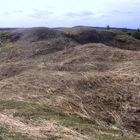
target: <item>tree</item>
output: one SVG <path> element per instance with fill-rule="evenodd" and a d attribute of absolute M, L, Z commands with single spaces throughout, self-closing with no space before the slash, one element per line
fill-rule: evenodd
<path fill-rule="evenodd" d="M 140 40 L 140 30 L 138 30 L 136 31 L 132 34 L 133 37 Z"/>
<path fill-rule="evenodd" d="M 127 28 L 125 26 L 122 30 L 122 32 L 127 32 Z"/>
<path fill-rule="evenodd" d="M 110 28 L 110 26 L 108 25 L 106 27 L 108 31 Z"/>

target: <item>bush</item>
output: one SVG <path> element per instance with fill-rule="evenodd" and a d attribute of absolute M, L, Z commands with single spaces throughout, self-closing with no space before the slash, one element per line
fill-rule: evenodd
<path fill-rule="evenodd" d="M 132 34 L 133 37 L 140 40 L 140 31 L 138 30 L 136 31 Z"/>
<path fill-rule="evenodd" d="M 123 28 L 122 31 L 123 32 L 127 32 L 128 31 L 127 28 Z"/>
<path fill-rule="evenodd" d="M 108 25 L 106 27 L 108 31 L 110 28 L 110 26 Z"/>

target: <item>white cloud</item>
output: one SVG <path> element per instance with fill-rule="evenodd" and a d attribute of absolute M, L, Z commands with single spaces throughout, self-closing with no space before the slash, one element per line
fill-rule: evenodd
<path fill-rule="evenodd" d="M 139 12 L 140 14 L 140 0 L 116 0 L 118 1 L 110 0 L 11 0 L 13 1 L 5 0 L 1 0 L 0 19 L 0 26 L 17 26 L 22 27 L 23 25 L 26 26 L 52 26 L 50 27 L 57 26 L 72 26 L 81 25 L 106 26 L 107 24 L 111 24 L 111 26 L 124 27 L 124 26 L 134 28 L 138 28 L 139 27 L 140 19 Z"/>

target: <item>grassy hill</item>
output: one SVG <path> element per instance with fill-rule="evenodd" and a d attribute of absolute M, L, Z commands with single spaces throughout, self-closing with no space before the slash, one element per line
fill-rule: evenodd
<path fill-rule="evenodd" d="M 119 30 L 110 30 L 81 27 L 52 29 L 39 27 L 41 28 L 20 29 L 12 30 L 4 30 L 0 31 L 0 126 L 0 139 L 5 140 L 78 140 L 140 140 L 140 52 L 140 41 Z"/>

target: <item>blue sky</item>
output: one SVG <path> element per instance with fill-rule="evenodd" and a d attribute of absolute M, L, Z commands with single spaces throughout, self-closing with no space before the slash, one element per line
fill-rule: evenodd
<path fill-rule="evenodd" d="M 140 28 L 140 0 L 116 0 L 118 1 L 112 0 L 0 0 L 0 27 L 32 27 L 36 26 L 59 27 L 68 27 L 80 25 L 91 26 L 101 26 L 106 27 L 104 26 L 109 25 L 115 27 L 139 28 Z"/>

